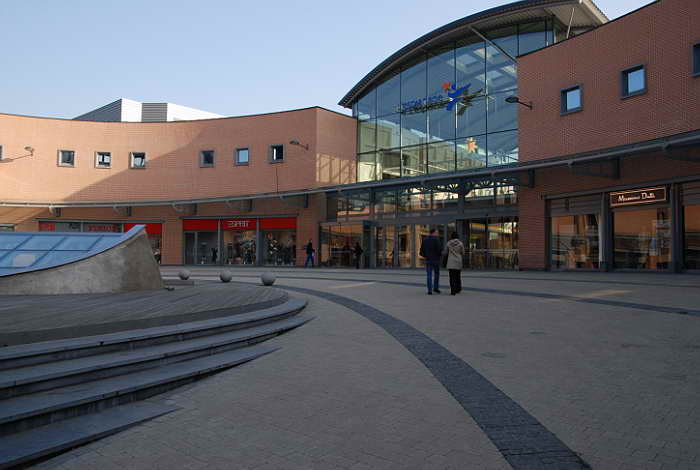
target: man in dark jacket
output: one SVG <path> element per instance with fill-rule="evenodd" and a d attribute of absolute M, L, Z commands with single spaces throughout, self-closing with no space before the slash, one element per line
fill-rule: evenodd
<path fill-rule="evenodd" d="M 312 241 L 313 240 L 309 239 L 308 243 L 305 247 L 305 249 L 307 256 L 304 267 L 307 268 L 310 262 L 312 269 L 314 266 L 314 251 L 315 251 L 313 247 Z"/>
<path fill-rule="evenodd" d="M 439 285 L 440 267 L 442 252 L 442 244 L 439 239 L 435 236 L 436 231 L 433 227 L 429 232 L 429 236 L 424 239 L 421 245 L 419 254 L 425 259 L 425 263 L 427 275 L 427 283 L 428 295 L 432 295 L 433 292 L 440 294 Z"/>

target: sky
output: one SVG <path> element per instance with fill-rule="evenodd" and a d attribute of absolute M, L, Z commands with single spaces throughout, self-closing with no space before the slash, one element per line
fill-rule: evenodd
<path fill-rule="evenodd" d="M 295 0 L 197 0 L 0 0 L 0 113 L 65 118 L 72 118 L 122 97 L 147 102 L 170 102 L 228 116 L 244 115 L 318 106 L 346 113 L 350 112 L 336 104 L 362 77 L 392 53 L 422 35 L 452 21 L 489 8 L 506 4 L 511 0 L 476 0 L 443 4 L 422 0 Z M 651 0 L 595 0 L 611 20 L 647 4 Z"/>

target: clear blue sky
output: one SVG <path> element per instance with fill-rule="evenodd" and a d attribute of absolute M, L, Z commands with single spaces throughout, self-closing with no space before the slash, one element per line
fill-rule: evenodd
<path fill-rule="evenodd" d="M 2 75 L 0 91 L 0 113 L 71 118 L 122 97 L 140 101 L 171 102 L 229 116 L 269 112 L 318 105 L 342 112 L 337 102 L 362 77 L 385 58 L 414 39 L 446 23 L 512 0 L 481 0 L 441 3 L 413 0 L 302 0 L 296 1 L 192 0 L 0 0 L 0 68 Z M 597 5 L 612 19 L 651 2 L 646 0 L 596 0 Z"/>

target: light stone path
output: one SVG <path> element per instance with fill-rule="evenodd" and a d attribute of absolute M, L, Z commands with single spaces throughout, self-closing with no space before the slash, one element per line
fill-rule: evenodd
<path fill-rule="evenodd" d="M 366 303 L 412 325 L 470 365 L 538 420 L 595 469 L 685 469 L 700 468 L 700 318 L 692 314 L 700 307 L 700 277 L 685 275 L 570 273 L 464 273 L 465 292 L 457 296 L 425 296 L 420 271 L 285 270 L 280 268 L 278 284 L 324 291 Z M 279 352 L 214 377 L 170 397 L 182 410 L 48 461 L 41 466 L 52 468 L 200 468 L 509 468 L 508 464 L 473 420 L 421 363 L 382 329 L 352 311 L 312 296 L 307 312 L 318 317 L 313 323 L 271 342 L 283 348 Z M 261 270 L 245 269 L 233 271 L 239 281 L 256 282 Z M 193 275 L 213 281 L 219 273 L 216 269 L 193 269 Z M 165 275 L 177 269 L 164 267 Z"/>

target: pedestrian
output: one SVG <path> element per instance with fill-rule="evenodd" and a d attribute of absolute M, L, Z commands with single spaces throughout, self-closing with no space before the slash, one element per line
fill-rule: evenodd
<path fill-rule="evenodd" d="M 356 244 L 354 248 L 355 262 L 356 269 L 359 269 L 360 267 L 361 258 L 363 253 L 363 250 L 358 241 Z"/>
<path fill-rule="evenodd" d="M 442 245 L 439 239 L 435 236 L 436 230 L 432 227 L 429 232 L 429 236 L 424 239 L 421 245 L 419 253 L 425 260 L 425 264 L 427 276 L 427 294 L 431 296 L 433 292 L 440 294 L 439 286 L 440 268 L 442 250 Z"/>
<path fill-rule="evenodd" d="M 314 265 L 314 251 L 315 251 L 313 247 L 312 241 L 313 240 L 309 239 L 308 243 L 305 247 L 306 252 L 307 256 L 304 267 L 307 268 L 310 262 L 312 268 Z"/>
<path fill-rule="evenodd" d="M 447 267 L 449 275 L 451 295 L 455 295 L 462 291 L 461 278 L 461 271 L 463 264 L 464 246 L 458 237 L 457 233 L 453 232 L 442 254 L 447 255 Z"/>

